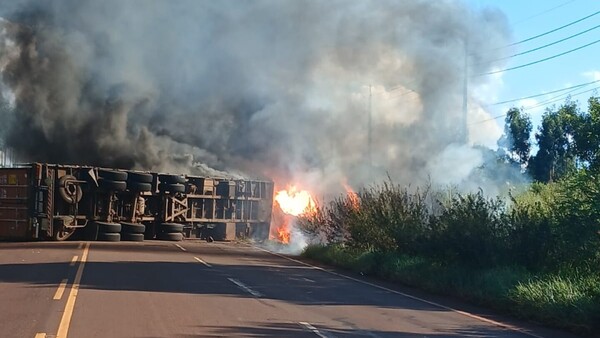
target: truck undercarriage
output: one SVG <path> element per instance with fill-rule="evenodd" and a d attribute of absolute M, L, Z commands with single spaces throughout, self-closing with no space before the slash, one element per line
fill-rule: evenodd
<path fill-rule="evenodd" d="M 155 238 L 176 241 L 185 238 L 200 238 L 219 240 L 231 240 L 242 237 L 251 237 L 261 241 L 268 238 L 273 200 L 273 183 L 269 181 L 253 180 L 242 180 L 113 169 L 84 166 L 33 163 L 9 168 L 0 168 L 0 238 L 14 240 L 65 240 L 74 235 L 89 240 L 117 241 L 121 240 L 138 241 Z"/>

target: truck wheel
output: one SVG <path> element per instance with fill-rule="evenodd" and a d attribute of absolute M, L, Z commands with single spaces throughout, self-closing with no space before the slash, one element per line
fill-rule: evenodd
<path fill-rule="evenodd" d="M 66 228 L 63 226 L 59 226 L 55 231 L 53 234 L 53 239 L 57 241 L 64 241 L 68 239 L 75 231 L 77 229 L 73 228 Z"/>
<path fill-rule="evenodd" d="M 152 183 L 154 178 L 155 177 L 151 174 L 146 173 L 128 172 L 128 175 L 127 180 L 131 182 L 148 183 Z"/>
<path fill-rule="evenodd" d="M 59 194 L 63 200 L 69 204 L 74 204 L 79 203 L 83 195 L 82 190 L 80 185 L 75 182 L 76 178 L 71 175 L 63 175 L 59 180 L 59 189 L 58 187 Z"/>
<path fill-rule="evenodd" d="M 159 232 L 162 233 L 182 233 L 184 228 L 183 224 L 173 223 L 163 223 L 159 228 Z"/>
<path fill-rule="evenodd" d="M 98 181 L 99 185 L 100 188 L 106 191 L 122 191 L 126 190 L 128 184 L 124 181 L 117 181 L 100 178 Z"/>
<path fill-rule="evenodd" d="M 121 228 L 121 224 L 117 223 L 101 222 L 95 222 L 97 223 L 99 227 L 98 232 L 101 233 L 117 233 L 121 232 L 122 226 Z"/>
<path fill-rule="evenodd" d="M 130 223 L 122 222 L 121 225 L 121 231 L 124 235 L 125 233 L 129 234 L 144 234 L 145 232 L 145 225 L 136 223 Z"/>
<path fill-rule="evenodd" d="M 98 176 L 105 179 L 115 181 L 126 181 L 128 176 L 128 173 L 123 171 L 113 170 L 103 169 L 99 169 L 98 172 Z"/>
<path fill-rule="evenodd" d="M 100 241 L 117 242 L 121 240 L 121 235 L 118 233 L 99 233 L 98 236 L 98 240 Z"/>
<path fill-rule="evenodd" d="M 127 181 L 127 188 L 132 191 L 141 192 L 147 192 L 152 190 L 152 186 L 151 183 L 147 183 L 132 181 Z"/>
<path fill-rule="evenodd" d="M 159 190 L 162 192 L 181 193 L 185 193 L 186 189 L 185 185 L 176 183 L 172 184 L 161 183 L 160 185 L 159 183 Z"/>
<path fill-rule="evenodd" d="M 121 240 L 124 241 L 129 241 L 140 242 L 144 241 L 144 234 L 142 233 L 124 233 L 122 234 L 121 235 Z"/>
<path fill-rule="evenodd" d="M 157 239 L 161 240 L 170 241 L 182 241 L 183 239 L 183 234 L 181 233 L 160 233 L 158 234 L 157 235 Z"/>
<path fill-rule="evenodd" d="M 178 175 L 159 175 L 159 179 L 161 183 L 172 184 L 182 184 L 186 183 L 186 179 L 184 176 Z"/>

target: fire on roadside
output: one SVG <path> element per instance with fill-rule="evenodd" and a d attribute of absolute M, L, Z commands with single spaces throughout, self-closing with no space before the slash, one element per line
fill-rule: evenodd
<path fill-rule="evenodd" d="M 291 223 L 293 218 L 315 209 L 316 205 L 314 200 L 310 193 L 306 190 L 302 190 L 293 185 L 285 189 L 279 190 L 275 195 L 274 211 L 273 218 L 274 224 L 272 238 L 284 244 L 289 244 L 290 240 Z"/>
<path fill-rule="evenodd" d="M 360 201 L 359 196 L 346 182 L 342 182 L 342 184 L 345 188 L 348 200 L 351 206 L 354 210 L 358 210 L 360 206 Z"/>

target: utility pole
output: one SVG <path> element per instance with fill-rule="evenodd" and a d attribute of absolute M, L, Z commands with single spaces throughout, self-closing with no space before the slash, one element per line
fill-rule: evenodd
<path fill-rule="evenodd" d="M 369 174 L 369 178 L 372 179 L 372 166 L 373 168 L 372 159 L 372 85 L 369 85 L 369 97 L 368 118 L 368 156 Z"/>
<path fill-rule="evenodd" d="M 462 142 L 466 144 L 468 141 L 468 127 L 467 123 L 468 107 L 468 34 L 465 39 L 464 50 L 464 57 L 463 80 L 463 103 L 461 120 L 461 126 L 459 127 L 460 133 L 460 138 Z"/>

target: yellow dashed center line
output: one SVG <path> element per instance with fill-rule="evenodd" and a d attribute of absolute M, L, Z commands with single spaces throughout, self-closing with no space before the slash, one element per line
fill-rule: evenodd
<path fill-rule="evenodd" d="M 53 298 L 53 300 L 59 300 L 61 299 L 66 287 L 68 280 L 69 279 L 63 279 L 59 285 Z"/>
<path fill-rule="evenodd" d="M 58 329 L 57 338 L 65 338 L 68 336 L 68 332 L 73 313 L 75 303 L 78 293 L 79 287 L 81 280 L 84 268 L 88 255 L 90 243 L 86 243 L 76 275 L 74 281 L 70 290 L 63 315 Z"/>

